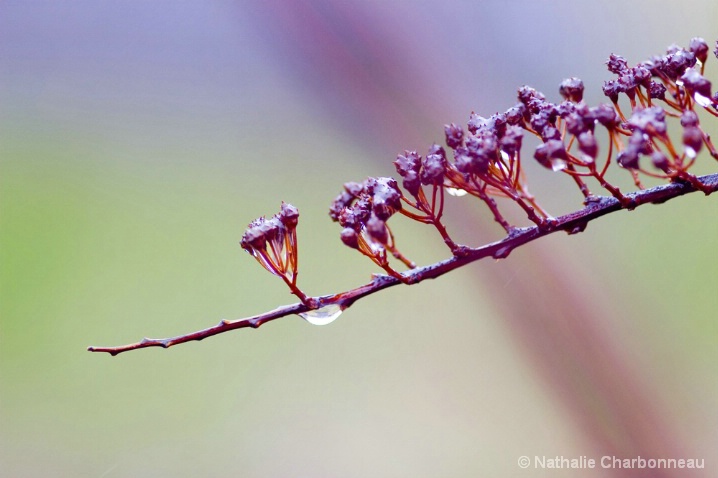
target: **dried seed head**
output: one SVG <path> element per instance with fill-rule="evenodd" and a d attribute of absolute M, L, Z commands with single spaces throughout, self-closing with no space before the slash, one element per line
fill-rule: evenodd
<path fill-rule="evenodd" d="M 636 79 L 631 70 L 627 70 L 618 78 L 617 82 L 617 86 L 620 92 L 624 93 L 631 99 L 635 98 L 637 83 Z"/>
<path fill-rule="evenodd" d="M 551 163 L 548 156 L 548 150 L 546 144 L 542 143 L 536 147 L 534 154 L 534 158 L 536 159 L 538 163 L 547 168 L 551 170 Z"/>
<path fill-rule="evenodd" d="M 699 119 L 696 113 L 691 110 L 686 110 L 681 116 L 680 122 L 683 127 L 693 127 L 698 125 Z"/>
<path fill-rule="evenodd" d="M 283 225 L 289 229 L 293 229 L 297 226 L 298 222 L 299 213 L 297 208 L 290 204 L 282 202 L 279 215 L 279 218 Z"/>
<path fill-rule="evenodd" d="M 594 135 L 591 132 L 587 131 L 578 135 L 578 144 L 579 150 L 592 159 L 595 160 L 598 154 L 598 144 Z"/>
<path fill-rule="evenodd" d="M 453 123 L 444 126 L 445 131 L 446 143 L 451 149 L 455 149 L 461 146 L 463 142 L 463 138 L 464 134 L 463 129 L 459 126 Z"/>
<path fill-rule="evenodd" d="M 650 71 L 645 65 L 639 65 L 631 70 L 635 83 L 644 87 L 648 87 L 651 81 L 652 75 Z"/>
<path fill-rule="evenodd" d="M 530 86 L 525 85 L 520 87 L 518 91 L 518 100 L 526 106 L 533 100 L 538 100 L 540 103 L 546 100 L 545 96 Z"/>
<path fill-rule="evenodd" d="M 342 230 L 340 237 L 342 241 L 345 245 L 351 248 L 357 249 L 359 248 L 358 237 L 358 233 L 352 228 L 347 227 Z"/>
<path fill-rule="evenodd" d="M 383 245 L 387 244 L 389 240 L 389 233 L 385 221 L 381 220 L 378 216 L 372 214 L 366 224 L 366 230 L 370 237 L 379 243 Z"/>
<path fill-rule="evenodd" d="M 565 118 L 566 131 L 570 134 L 577 136 L 589 129 L 593 122 L 587 123 L 581 115 L 577 113 L 572 113 Z"/>
<path fill-rule="evenodd" d="M 362 183 L 354 182 L 348 182 L 343 185 L 346 192 L 354 198 L 359 197 L 363 190 L 364 186 Z"/>
<path fill-rule="evenodd" d="M 561 118 L 565 118 L 574 112 L 578 106 L 583 105 L 583 103 L 576 103 L 566 100 L 561 103 L 557 105 L 557 110 L 558 114 Z"/>
<path fill-rule="evenodd" d="M 663 100 L 665 99 L 666 87 L 662 84 L 655 81 L 651 80 L 648 87 L 650 98 Z"/>
<path fill-rule="evenodd" d="M 439 185 L 443 184 L 447 163 L 444 149 L 438 145 L 434 144 L 430 149 L 428 154 L 422 162 L 422 166 L 420 176 L 421 183 L 425 185 Z"/>
<path fill-rule="evenodd" d="M 661 73 L 662 73 L 670 79 L 676 81 L 688 68 L 692 68 L 696 63 L 696 57 L 692 52 L 676 47 L 670 47 L 667 54 L 656 66 Z"/>
<path fill-rule="evenodd" d="M 560 140 L 562 137 L 561 133 L 556 127 L 552 126 L 545 126 L 541 132 L 541 136 L 544 141 L 555 140 Z"/>
<path fill-rule="evenodd" d="M 408 192 L 414 196 L 418 195 L 421 184 L 419 177 L 419 173 L 421 166 L 421 156 L 415 151 L 405 151 L 403 155 L 398 155 L 397 159 L 394 163 L 397 171 L 403 179 L 403 186 Z"/>
<path fill-rule="evenodd" d="M 477 131 L 482 131 L 486 130 L 493 131 L 494 127 L 494 123 L 489 119 L 483 117 L 475 113 L 472 113 L 468 122 L 467 127 L 469 131 L 473 134 L 477 134 Z"/>
<path fill-rule="evenodd" d="M 653 153 L 653 148 L 651 145 L 648 135 L 639 131 L 635 131 L 629 139 L 628 142 L 628 148 L 635 150 L 639 154 L 647 155 Z"/>
<path fill-rule="evenodd" d="M 275 240 L 287 231 L 277 215 L 265 220 L 263 224 L 260 227 L 264 233 L 266 241 L 271 241 Z"/>
<path fill-rule="evenodd" d="M 604 95 L 608 97 L 613 103 L 618 102 L 619 94 L 623 91 L 617 80 L 609 80 L 604 82 L 602 88 Z"/>
<path fill-rule="evenodd" d="M 667 129 L 665 112 L 662 108 L 655 106 L 657 107 L 641 108 L 636 108 L 628 122 L 628 124 L 631 129 L 636 129 L 650 136 L 665 136 Z"/>
<path fill-rule="evenodd" d="M 364 187 L 363 184 L 352 182 L 348 182 L 344 184 L 344 189 L 334 200 L 330 206 L 329 215 L 334 222 L 338 221 L 342 210 L 351 204 L 362 192 Z"/>
<path fill-rule="evenodd" d="M 618 154 L 617 159 L 617 163 L 622 167 L 628 169 L 637 169 L 639 166 L 639 155 L 634 149 L 630 148 L 626 148 Z"/>
<path fill-rule="evenodd" d="M 394 164 L 399 175 L 403 177 L 412 172 L 418 173 L 421 165 L 421 156 L 415 151 L 411 151 L 405 150 L 403 154 L 399 154 Z"/>
<path fill-rule="evenodd" d="M 522 129 L 517 126 L 508 126 L 504 135 L 501 137 L 500 142 L 501 150 L 505 152 L 510 156 L 512 156 L 520 151 L 522 143 L 523 133 Z"/>
<path fill-rule="evenodd" d="M 690 126 L 685 128 L 684 127 L 682 138 L 683 144 L 685 145 L 687 154 L 690 158 L 694 158 L 701 149 L 703 145 L 703 136 L 699 128 L 694 126 Z"/>
<path fill-rule="evenodd" d="M 567 165 L 568 155 L 562 140 L 553 139 L 539 145 L 536 149 L 533 157 L 543 166 L 554 171 L 559 171 L 565 169 Z"/>
<path fill-rule="evenodd" d="M 681 77 L 681 78 L 687 90 L 693 95 L 700 95 L 705 98 L 710 98 L 711 94 L 711 83 L 696 70 L 689 67 Z"/>
<path fill-rule="evenodd" d="M 519 103 L 514 106 L 510 108 L 505 112 L 505 116 L 507 124 L 514 125 L 519 125 L 523 120 L 526 112 L 526 108 L 523 103 Z"/>
<path fill-rule="evenodd" d="M 507 117 L 505 113 L 497 113 L 492 115 L 489 119 L 493 125 L 493 133 L 499 137 L 505 133 L 508 122 Z"/>
<path fill-rule="evenodd" d="M 498 153 L 498 141 L 495 135 L 489 132 L 478 136 L 470 135 L 466 140 L 466 151 L 470 161 L 468 173 L 479 174 L 485 174 L 491 162 L 496 161 Z"/>
<path fill-rule="evenodd" d="M 454 164 L 458 171 L 464 174 L 470 174 L 473 172 L 472 157 L 466 147 L 457 147 L 454 152 Z"/>
<path fill-rule="evenodd" d="M 606 62 L 607 67 L 609 71 L 615 74 L 620 74 L 624 71 L 628 69 L 628 65 L 626 59 L 619 55 L 611 54 Z"/>
<path fill-rule="evenodd" d="M 355 206 L 344 208 L 338 217 L 338 221 L 341 226 L 345 228 L 360 229 L 362 221 L 360 217 L 355 209 Z"/>
<path fill-rule="evenodd" d="M 372 211 L 376 216 L 385 221 L 398 210 L 401 209 L 401 194 L 398 188 L 398 184 L 393 178 L 383 177 L 377 178 L 368 178 L 365 184 L 365 189 L 372 198 Z"/>
<path fill-rule="evenodd" d="M 297 269 L 296 230 L 299 214 L 298 210 L 290 204 L 282 203 L 280 212 L 268 219 L 261 217 L 251 222 L 244 233 L 240 242 L 241 247 L 250 254 L 269 272 L 276 275 L 282 276 L 287 280 L 291 281 L 293 288 Z"/>
<path fill-rule="evenodd" d="M 576 136 L 586 131 L 593 131 L 595 127 L 596 119 L 595 109 L 590 108 L 582 102 L 581 104 L 576 106 L 573 111 L 564 117 L 567 131 Z"/>
<path fill-rule="evenodd" d="M 265 222 L 265 218 L 261 217 L 249 223 L 241 239 L 240 244 L 243 249 L 250 253 L 255 249 L 261 249 L 265 247 L 266 241 L 265 235 L 263 230 L 263 226 Z"/>
<path fill-rule="evenodd" d="M 669 173 L 670 165 L 669 161 L 667 157 L 664 153 L 659 150 L 655 150 L 651 156 L 651 160 L 654 167 L 664 172 L 665 173 Z"/>
<path fill-rule="evenodd" d="M 620 123 L 620 118 L 613 106 L 606 104 L 599 104 L 599 105 L 591 109 L 592 114 L 598 122 L 605 127 L 609 129 L 617 127 Z"/>
<path fill-rule="evenodd" d="M 567 100 L 573 102 L 577 103 L 582 101 L 583 97 L 584 89 L 584 85 L 581 79 L 575 77 L 571 77 L 562 81 L 559 87 L 559 92 L 562 97 Z"/>
<path fill-rule="evenodd" d="M 556 139 L 551 139 L 546 142 L 547 154 L 550 160 L 561 160 L 568 161 L 568 155 L 564 144 L 562 140 Z"/>
<path fill-rule="evenodd" d="M 703 38 L 695 37 L 690 40 L 689 45 L 689 49 L 701 63 L 705 64 L 707 59 L 709 50 L 709 46 Z"/>
<path fill-rule="evenodd" d="M 419 173 L 415 172 L 411 172 L 403 179 L 402 184 L 407 191 L 413 196 L 417 196 L 421 187 L 421 183 Z"/>

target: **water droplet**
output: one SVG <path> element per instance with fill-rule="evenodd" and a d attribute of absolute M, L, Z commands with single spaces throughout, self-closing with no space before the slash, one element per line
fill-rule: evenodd
<path fill-rule="evenodd" d="M 595 159 L 592 156 L 585 154 L 582 153 L 581 156 L 582 161 L 586 164 L 591 164 L 595 163 Z"/>
<path fill-rule="evenodd" d="M 509 171 L 503 163 L 499 162 L 495 163 L 495 164 L 504 174 L 508 175 L 509 173 Z M 502 156 L 505 154 L 507 154 L 502 151 L 501 150 Z M 505 156 L 507 156 L 506 160 L 508 161 L 509 160 L 508 155 Z"/>
<path fill-rule="evenodd" d="M 563 160 L 559 159 L 555 159 L 551 160 L 551 167 L 554 172 L 562 171 L 563 170 L 567 168 L 567 162 Z"/>
<path fill-rule="evenodd" d="M 372 253 L 376 254 L 374 255 L 379 255 L 383 253 L 384 251 L 384 247 L 380 244 L 370 238 L 367 242 L 371 249 Z"/>
<path fill-rule="evenodd" d="M 588 223 L 586 222 L 579 222 L 570 229 L 567 229 L 566 232 L 570 235 L 577 234 L 584 231 L 586 228 Z"/>
<path fill-rule="evenodd" d="M 685 148 L 685 153 L 688 158 L 693 159 L 697 157 L 697 153 L 696 150 L 691 147 L 687 146 Z"/>
<path fill-rule="evenodd" d="M 698 93 L 694 93 L 693 97 L 696 102 L 697 103 L 701 106 L 703 107 L 707 107 L 711 105 L 712 103 L 712 99 L 708 97 L 702 95 Z"/>
<path fill-rule="evenodd" d="M 331 304 L 315 310 L 311 310 L 304 313 L 299 314 L 301 317 L 311 324 L 316 325 L 326 325 L 334 321 L 340 316 L 344 309 L 343 307 L 337 304 Z"/>
<path fill-rule="evenodd" d="M 462 189 L 447 187 L 449 188 L 446 188 L 447 193 L 452 196 L 459 197 L 465 196 L 468 192 Z"/>
<path fill-rule="evenodd" d="M 494 259 L 502 259 L 507 258 L 512 250 L 512 248 L 508 246 L 498 248 L 492 255 Z"/>

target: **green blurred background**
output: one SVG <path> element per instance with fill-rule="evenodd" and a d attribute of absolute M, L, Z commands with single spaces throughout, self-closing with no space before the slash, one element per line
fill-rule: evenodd
<path fill-rule="evenodd" d="M 363 284 L 376 269 L 338 241 L 338 228 L 325 213 L 344 181 L 394 173 L 391 161 L 404 148 L 423 150 L 443 137 L 443 123 L 465 121 L 472 110 L 488 115 L 513 105 L 516 87 L 528 82 L 557 101 L 556 84 L 569 75 L 585 79 L 590 104 L 603 101 L 599 85 L 610 76 L 602 62 L 613 51 L 635 63 L 694 36 L 718 39 L 716 2 L 421 2 L 7 2 L 0 3 L 0 475 L 5 476 L 259 476 L 716 476 L 718 359 L 715 199 L 696 195 L 595 221 L 582 235 L 551 237 L 518 250 L 506 261 L 478 263 L 430 283 L 387 291 L 357 303 L 330 326 L 314 327 L 294 317 L 166 350 L 148 349 L 113 357 L 85 352 L 87 345 L 113 345 L 183 333 L 293 302 L 282 282 L 263 271 L 237 244 L 247 222 L 275 212 L 283 199 L 300 208 L 300 285 L 313 296 Z M 706 458 L 707 471 L 644 475 L 615 470 L 555 471 L 517 468 L 518 456 L 605 455 Z M 462 241 L 474 245 L 501 237 L 480 207 L 464 198 L 451 201 L 450 225 Z M 530 165 L 530 185 L 540 200 L 556 215 L 581 206 L 569 179 Z M 397 223 L 397 242 L 422 264 L 447 256 L 439 240 L 424 228 Z M 716 171 L 713 160 L 701 158 L 703 172 Z M 717 61 L 709 59 L 709 75 L 718 80 Z"/>

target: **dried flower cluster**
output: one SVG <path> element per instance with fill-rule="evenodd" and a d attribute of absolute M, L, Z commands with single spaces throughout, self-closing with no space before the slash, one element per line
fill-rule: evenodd
<path fill-rule="evenodd" d="M 298 223 L 299 213 L 297 208 L 287 203 L 282 203 L 279 213 L 268 219 L 262 217 L 255 220 L 250 223 L 240 242 L 241 247 L 251 254 L 267 271 L 282 278 L 294 294 L 304 303 L 308 298 L 296 285 L 298 270 L 298 253 L 296 229 Z"/>
<path fill-rule="evenodd" d="M 403 190 L 395 178 L 379 177 L 348 183 L 330 205 L 329 216 L 342 227 L 341 242 L 368 257 L 389 275 L 374 277 L 372 283 L 343 293 L 313 298 L 306 295 L 297 287 L 298 257 L 296 231 L 299 213 L 293 206 L 283 203 L 280 212 L 269 219 L 261 218 L 250 223 L 240 243 L 266 270 L 280 277 L 302 302 L 239 321 L 223 321 L 215 327 L 169 339 L 149 339 L 123 347 L 90 348 L 115 354 L 127 350 L 152 346 L 165 347 L 243 327 L 256 327 L 269 320 L 293 314 L 318 318 L 317 323 L 328 323 L 355 300 L 397 283 L 413 283 L 440 275 L 485 256 L 506 257 L 513 248 L 560 229 L 570 233 L 581 232 L 589 220 L 618 209 L 632 209 L 647 202 L 660 202 L 697 189 L 708 194 L 718 189 L 718 174 L 699 178 L 688 172 L 703 149 L 718 161 L 718 152 L 700 123 L 699 110 L 718 118 L 718 92 L 712 92 L 711 83 L 702 75 L 711 50 L 703 39 L 693 38 L 686 49 L 672 45 L 665 54 L 629 67 L 625 58 L 611 54 L 606 65 L 617 78 L 605 82 L 602 90 L 612 103 L 589 106 L 583 101 L 584 85 L 579 78 L 569 78 L 559 84 L 560 104 L 550 102 L 543 94 L 525 85 L 518 90 L 518 102 L 504 112 L 485 117 L 472 113 L 465 129 L 454 123 L 444 126 L 446 149 L 434 143 L 423 157 L 415 151 L 403 151 L 394 162 Z M 585 209 L 556 219 L 548 214 L 529 192 L 522 166 L 522 143 L 526 132 L 541 140 L 532 157 L 545 168 L 571 176 L 583 197 Z M 459 245 L 452 240 L 442 220 L 446 194 L 474 196 L 486 205 L 507 234 L 504 240 L 477 248 Z M 388 220 L 397 214 L 436 228 L 454 257 L 433 265 L 418 268 L 399 251 Z M 508 222 L 499 209 L 495 197 L 506 198 L 521 209 L 536 226 L 522 229 Z M 613 161 L 630 173 L 639 191 L 625 194 L 606 180 L 606 173 Z M 642 191 L 641 175 L 667 180 L 671 186 Z M 593 195 L 586 181 L 594 181 L 614 199 Z M 669 133 L 669 120 L 681 128 L 680 142 L 673 140 Z M 401 273 L 389 264 L 390 255 L 411 271 Z M 631 110 L 626 115 L 618 103 L 625 95 Z M 601 154 L 598 137 L 607 137 L 607 150 Z M 718 41 L 713 54 L 718 58 Z"/>
<path fill-rule="evenodd" d="M 362 182 L 347 182 L 330 207 L 329 216 L 342 227 L 340 236 L 343 243 L 368 257 L 391 276 L 406 283 L 412 282 L 412 277 L 400 273 L 389 264 L 390 255 L 411 269 L 416 266 L 398 250 L 388 221 L 395 213 L 435 227 L 455 257 L 464 254 L 467 248 L 454 242 L 441 221 L 446 194 L 474 196 L 484 203 L 508 235 L 518 228 L 508 222 L 499 209 L 495 197 L 507 198 L 517 204 L 539 228 L 554 228 L 555 221 L 530 194 L 522 168 L 522 145 L 524 134 L 534 135 L 541 141 L 533 153 L 533 159 L 548 169 L 570 175 L 582 194 L 586 205 L 596 199 L 585 180 L 592 178 L 626 208 L 633 208 L 632 200 L 604 178 L 614 156 L 618 165 L 631 173 L 637 187 L 643 188 L 639 174 L 675 181 L 684 181 L 705 192 L 710 192 L 689 170 L 704 145 L 717 160 L 718 154 L 709 137 L 701 128 L 697 108 L 718 117 L 718 92 L 712 95 L 711 84 L 703 75 L 710 48 L 703 39 L 693 38 L 686 49 L 671 45 L 665 55 L 654 57 L 631 68 L 622 56 L 612 54 L 605 64 L 618 78 L 604 82 L 603 91 L 612 103 L 589 107 L 583 100 L 585 84 L 578 78 L 568 78 L 558 85 L 562 103 L 552 103 L 543 94 L 526 85 L 518 90 L 518 102 L 504 112 L 485 117 L 472 113 L 465 129 L 453 123 L 444 127 L 445 142 L 450 154 L 440 145 L 433 144 L 424 157 L 415 151 L 405 151 L 397 156 L 394 165 L 402 180 L 403 192 L 397 180 L 389 177 L 371 177 Z M 251 223 L 241 243 L 269 271 L 283 278 L 295 295 L 305 302 L 307 297 L 296 287 L 296 209 L 283 203 L 281 212 L 269 220 L 260 219 Z M 682 130 L 682 148 L 669 137 L 667 120 L 678 119 Z M 632 112 L 627 117 L 618 105 L 622 94 L 628 98 Z M 608 150 L 601 156 L 597 137 L 601 133 L 608 138 Z M 642 157 L 650 159 L 651 170 L 640 163 Z M 714 53 L 718 57 L 718 44 Z"/>
<path fill-rule="evenodd" d="M 595 200 L 584 178 L 593 178 L 625 207 L 632 208 L 631 200 L 604 178 L 614 156 L 617 163 L 631 173 L 637 186 L 643 189 L 639 174 L 676 181 L 686 181 L 705 192 L 710 192 L 688 170 L 694 163 L 698 153 L 705 145 L 713 157 L 718 159 L 718 154 L 709 137 L 701 128 L 696 107 L 718 117 L 718 92 L 711 97 L 711 84 L 703 75 L 709 49 L 704 39 L 694 38 L 686 49 L 672 45 L 664 56 L 656 57 L 630 68 L 624 57 L 612 54 L 607 62 L 608 69 L 619 78 L 605 82 L 603 90 L 612 103 L 590 107 L 583 101 L 584 85 L 578 77 L 561 81 L 558 90 L 564 101 L 556 105 L 532 87 L 524 86 L 518 90 L 518 103 L 503 112 L 485 118 L 473 112 L 465 129 L 453 123 L 445 126 L 445 140 L 453 160 L 449 160 L 443 147 L 433 144 L 424 158 L 415 151 L 405 151 L 393 162 L 407 194 L 403 194 L 394 178 L 369 178 L 363 183 L 346 183 L 342 192 L 330 206 L 330 217 L 344 228 L 340 236 L 344 243 L 368 256 L 392 276 L 410 281 L 387 265 L 386 250 L 410 267 L 414 265 L 399 254 L 386 221 L 396 212 L 417 221 L 435 226 L 455 256 L 466 250 L 452 240 L 441 222 L 445 192 L 456 195 L 470 194 L 485 203 L 508 235 L 515 229 L 500 212 L 494 197 L 508 197 L 526 212 L 527 218 L 541 228 L 551 228 L 555 221 L 529 193 L 521 165 L 522 140 L 526 132 L 541 139 L 532 156 L 543 167 L 571 175 L 587 203 Z M 668 133 L 667 118 L 680 118 L 683 148 L 674 144 Z M 600 158 L 597 136 L 602 128 L 608 139 L 608 151 Z M 626 118 L 619 106 L 620 95 L 627 95 L 632 113 Z M 641 166 L 641 157 L 650 158 L 653 170 Z"/>

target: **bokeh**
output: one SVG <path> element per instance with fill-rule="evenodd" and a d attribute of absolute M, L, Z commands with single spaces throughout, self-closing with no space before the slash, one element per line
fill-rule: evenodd
<path fill-rule="evenodd" d="M 505 261 L 482 261 L 429 283 L 393 288 L 357 303 L 332 324 L 318 328 L 293 317 L 165 350 L 148 348 L 114 357 L 86 352 L 88 345 L 114 345 L 183 333 L 294 302 L 281 281 L 262 270 L 237 244 L 246 225 L 257 216 L 274 214 L 285 200 L 299 207 L 300 287 L 314 296 L 364 284 L 376 268 L 342 244 L 325 211 L 345 181 L 395 174 L 391 162 L 402 149 L 424 150 L 442 138 L 444 123 L 464 123 L 472 111 L 487 115 L 514 105 L 516 87 L 529 83 L 557 101 L 557 84 L 568 75 L 585 79 L 588 103 L 604 102 L 599 86 L 610 77 L 603 63 L 612 51 L 635 63 L 695 36 L 717 41 L 718 4 L 712 1 L 682 2 L 377 1 L 83 2 L 11 1 L 0 3 L 0 476 L 434 477 L 439 476 L 716 476 L 718 359 L 715 199 L 694 194 L 663 205 L 609 215 L 576 236 L 556 235 L 514 251 Z M 599 457 L 607 455 L 706 459 L 706 471 L 649 472 L 618 470 L 520 470 L 519 456 Z M 452 197 L 447 223 L 461 241 L 474 245 L 502 237 L 479 203 Z M 529 182 L 538 199 L 557 215 L 580 207 L 580 197 L 569 179 L 529 165 Z M 447 256 L 438 237 L 418 225 L 396 224 L 397 241 L 411 257 L 425 264 Z M 711 57 L 707 75 L 718 82 L 718 61 Z M 701 157 L 701 172 L 716 171 L 716 162 Z"/>

